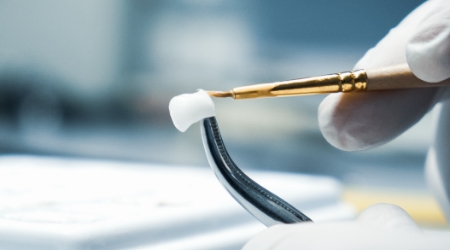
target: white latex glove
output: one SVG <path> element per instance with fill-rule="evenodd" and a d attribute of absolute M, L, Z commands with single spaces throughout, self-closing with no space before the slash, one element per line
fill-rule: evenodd
<path fill-rule="evenodd" d="M 309 250 L 336 249 L 349 250 L 356 249 L 360 250 L 379 249 L 387 250 L 410 249 L 408 250 L 421 249 L 447 249 L 450 244 L 450 239 L 449 235 L 441 235 L 437 236 L 425 235 L 406 212 L 398 206 L 386 204 L 377 204 L 368 208 L 361 213 L 356 221 L 348 222 L 320 223 L 304 223 L 276 225 L 260 233 L 252 239 L 244 246 L 243 250 L 285 250 L 296 249 Z"/>
<path fill-rule="evenodd" d="M 417 122 L 439 101 L 448 99 L 447 87 L 443 88 L 429 88 L 346 94 L 331 94 L 321 104 L 319 108 L 319 124 L 322 132 L 327 141 L 338 148 L 349 151 L 369 149 L 386 143 L 398 136 Z M 379 68 L 407 62 L 413 72 L 417 77 L 429 82 L 441 81 L 450 77 L 450 0 L 431 0 L 424 3 L 411 13 L 358 62 L 354 69 L 362 69 Z M 450 216 L 450 207 L 449 203 L 450 191 L 450 103 L 447 101 L 442 104 L 434 142 L 428 156 L 426 170 L 429 183 L 446 215 L 448 220 Z"/>

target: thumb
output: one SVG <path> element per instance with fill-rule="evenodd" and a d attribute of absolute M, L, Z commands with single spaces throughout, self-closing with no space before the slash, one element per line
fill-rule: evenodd
<path fill-rule="evenodd" d="M 430 12 L 421 24 L 417 28 L 409 40 L 406 47 L 406 55 L 409 66 L 414 74 L 419 78 L 425 81 L 432 82 L 438 82 L 446 79 L 450 77 L 450 1 L 445 1 L 441 0 L 435 5 L 434 10 Z"/>

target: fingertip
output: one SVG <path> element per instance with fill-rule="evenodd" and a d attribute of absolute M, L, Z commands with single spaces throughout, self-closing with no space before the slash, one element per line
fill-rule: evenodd
<path fill-rule="evenodd" d="M 364 149 L 366 145 L 360 144 L 362 143 L 350 133 L 346 133 L 346 127 L 350 125 L 353 121 L 346 112 L 346 108 L 342 108 L 342 105 L 339 105 L 343 94 L 332 94 L 326 97 L 319 106 L 318 114 L 319 124 L 320 129 L 325 139 L 333 146 L 339 149 L 346 151 L 354 151 Z"/>
<path fill-rule="evenodd" d="M 441 6 L 441 9 L 423 21 L 416 30 L 409 40 L 406 46 L 406 58 L 409 66 L 414 74 L 419 78 L 428 82 L 440 82 L 450 77 L 450 22 L 450 5 L 448 4 L 445 6 Z"/>
<path fill-rule="evenodd" d="M 318 111 L 318 120 L 320 129 L 322 134 L 328 143 L 332 145 L 337 148 L 342 149 L 342 148 L 339 142 L 338 136 L 338 132 L 334 122 L 336 118 L 335 115 L 335 108 L 340 97 L 340 94 L 330 94 L 323 100 L 319 106 Z"/>
<path fill-rule="evenodd" d="M 421 232 L 421 229 L 417 225 L 412 217 L 402 208 L 394 204 L 379 203 L 370 206 L 364 209 L 359 215 L 356 220 L 359 223 L 365 224 L 367 225 L 383 227 L 385 230 L 396 231 L 400 231 Z"/>
<path fill-rule="evenodd" d="M 433 88 L 427 88 L 425 89 L 397 90 L 387 91 L 376 91 L 361 93 L 333 94 L 329 96 L 320 104 L 318 114 L 319 122 L 319 126 L 323 135 L 328 142 L 335 147 L 342 150 L 349 151 L 367 150 L 384 144 L 395 138 L 416 123 L 434 104 L 436 100 L 435 96 L 438 90 Z"/>

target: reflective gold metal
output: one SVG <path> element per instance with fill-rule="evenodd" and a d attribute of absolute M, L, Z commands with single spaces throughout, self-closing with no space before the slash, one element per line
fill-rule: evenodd
<path fill-rule="evenodd" d="M 230 92 L 208 91 L 208 94 L 215 97 L 231 97 L 234 99 L 248 99 L 259 98 L 278 97 L 304 95 L 321 94 L 326 94 L 340 92 L 348 92 L 365 91 L 367 88 L 367 73 L 363 70 L 355 70 L 355 71 L 339 73 L 321 76 L 311 77 L 279 82 L 253 85 L 234 88 Z"/>

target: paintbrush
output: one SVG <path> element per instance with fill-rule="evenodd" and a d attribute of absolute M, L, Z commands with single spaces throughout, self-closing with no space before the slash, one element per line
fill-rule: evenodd
<path fill-rule="evenodd" d="M 418 78 L 412 73 L 407 64 L 402 64 L 394 66 L 378 69 L 357 70 L 346 72 L 332 74 L 271 83 L 267 83 L 238 87 L 226 92 L 222 91 L 206 91 L 210 96 L 223 98 L 228 97 L 235 99 L 246 99 L 274 97 L 295 96 L 318 94 L 325 94 L 343 92 L 343 93 L 372 91 L 427 87 L 437 87 L 450 85 L 450 79 L 435 83 L 431 83 L 423 81 Z"/>

